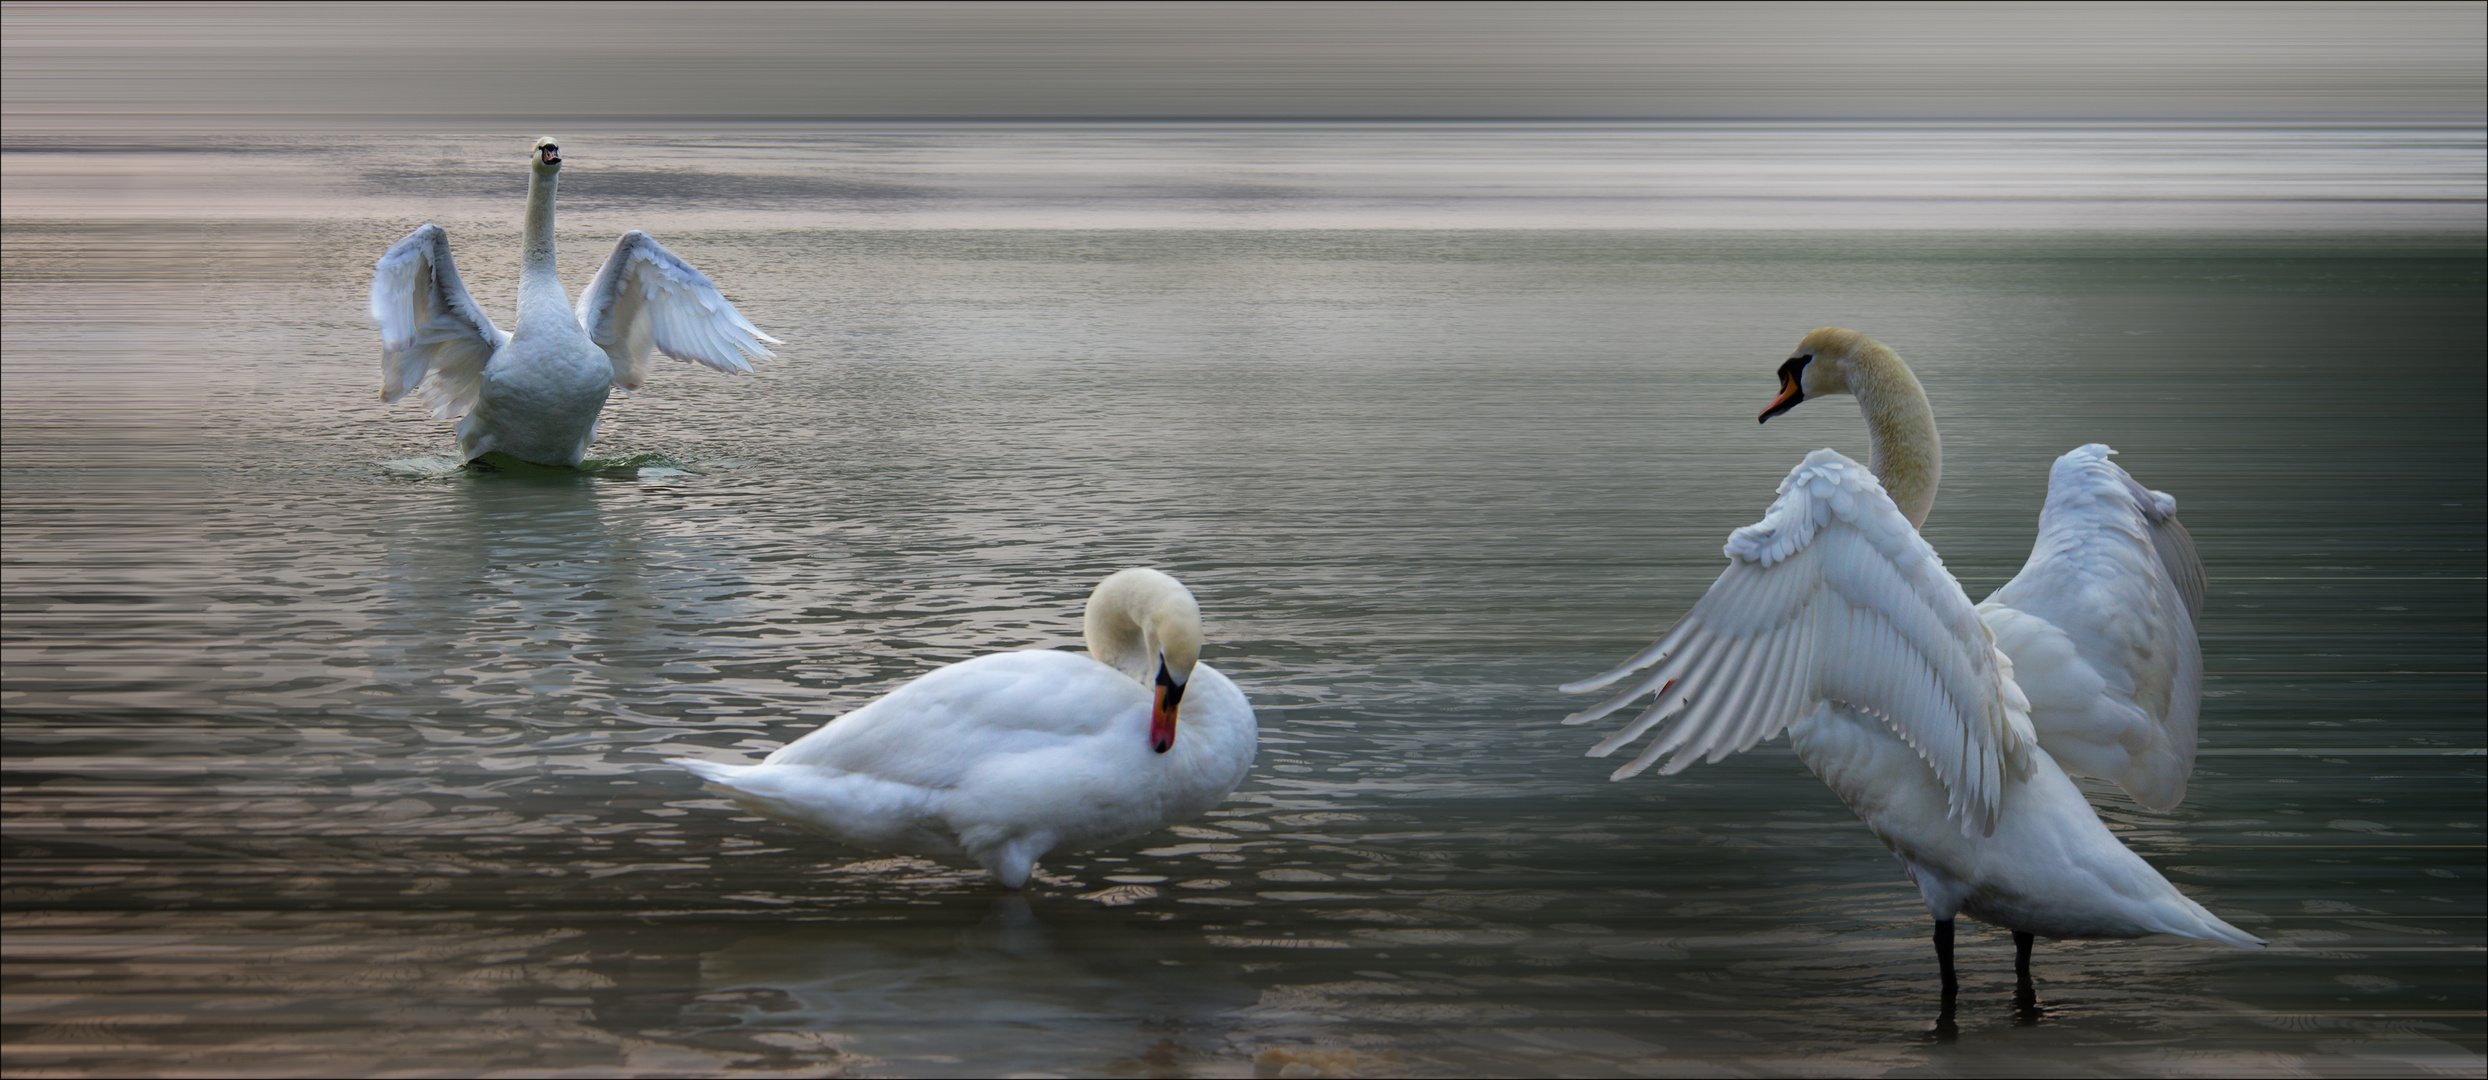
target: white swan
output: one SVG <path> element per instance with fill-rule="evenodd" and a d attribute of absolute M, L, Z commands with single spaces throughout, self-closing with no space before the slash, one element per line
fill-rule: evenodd
<path fill-rule="evenodd" d="M 986 868 L 1007 888 L 1019 889 L 1048 851 L 1088 849 L 1146 833 L 1213 808 L 1245 778 L 1257 747 L 1257 719 L 1234 683 L 1198 658 L 1202 631 L 1196 600 L 1175 578 L 1151 569 L 1126 569 L 1101 581 L 1085 607 L 1085 632 L 1090 656 L 1040 649 L 991 654 L 939 668 L 777 750 L 756 767 L 673 758 L 739 804 L 767 816 L 816 830 L 863 849 L 967 859 Z"/>
<path fill-rule="evenodd" d="M 1587 723 L 1655 690 L 1652 706 L 1589 752 L 1603 757 L 1671 719 L 1671 725 L 1613 778 L 1628 778 L 1670 753 L 1662 775 L 1743 750 L 1786 729 L 1797 754 L 1905 864 L 1932 914 L 1944 991 L 1953 992 L 1952 921 L 1958 912 L 2015 931 L 2017 969 L 2026 979 L 2032 934 L 2066 938 L 2177 934 L 2253 948 L 2262 944 L 2191 901 L 2108 832 L 2067 773 L 2111 779 L 2148 807 L 2165 810 L 2180 801 L 2193 756 L 2202 669 L 2195 628 L 2203 597 L 2203 573 L 2169 496 L 2142 488 L 2095 443 L 2064 454 L 2053 467 L 2037 545 L 2020 574 L 1976 608 L 1917 531 L 1935 498 L 1941 450 L 1925 393 L 1897 354 L 1861 334 L 1827 327 L 1808 335 L 1780 371 L 1782 392 L 1761 415 L 1763 422 L 1811 397 L 1853 393 L 1869 423 L 1872 471 L 1829 449 L 1813 451 L 1785 480 L 1763 521 L 1734 531 L 1724 550 L 1731 564 L 1703 598 L 1661 640 L 1609 673 L 1562 688 L 1585 693 L 1636 675 L 1622 692 L 1564 722 Z"/>
<path fill-rule="evenodd" d="M 561 158 L 554 139 L 535 143 L 524 224 L 524 250 L 515 333 L 501 331 L 472 299 L 457 273 L 443 229 L 427 222 L 388 249 L 376 264 L 369 309 L 383 336 L 383 400 L 392 402 L 420 388 L 436 418 L 456 419 L 461 455 L 469 461 L 494 451 L 537 464 L 575 467 L 582 461 L 611 388 L 636 389 L 646 377 L 651 349 L 730 373 L 748 373 L 753 360 L 774 356 L 762 343 L 782 344 L 747 321 L 704 275 L 637 230 L 625 234 L 572 308 L 555 268 L 553 206 Z"/>

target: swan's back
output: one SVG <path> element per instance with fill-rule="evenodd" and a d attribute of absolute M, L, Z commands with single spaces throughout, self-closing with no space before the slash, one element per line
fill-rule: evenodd
<path fill-rule="evenodd" d="M 1130 715 L 1137 715 L 1144 730 L 1151 696 L 1129 678 L 1085 656 L 1059 650 L 1033 649 L 985 655 L 937 669 L 835 720 L 768 756 L 766 764 L 815 766 L 869 774 L 927 787 L 955 787 L 976 759 L 995 755 L 1022 754 L 1069 740 L 1097 737 Z"/>

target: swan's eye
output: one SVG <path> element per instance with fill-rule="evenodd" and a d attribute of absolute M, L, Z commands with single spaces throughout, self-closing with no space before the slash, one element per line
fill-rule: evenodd
<path fill-rule="evenodd" d="M 1813 359 L 1812 354 L 1805 354 L 1792 357 L 1785 362 L 1778 371 L 1780 378 L 1785 381 L 1794 381 L 1798 379 L 1805 365 Z"/>
<path fill-rule="evenodd" d="M 1185 690 L 1185 684 L 1175 681 L 1162 658 L 1155 681 L 1156 685 L 1165 691 L 1165 708 L 1172 709 L 1179 703 Z"/>

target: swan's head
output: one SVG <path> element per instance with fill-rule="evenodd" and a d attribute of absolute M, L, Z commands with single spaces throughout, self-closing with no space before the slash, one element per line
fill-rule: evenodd
<path fill-rule="evenodd" d="M 1851 393 L 1850 373 L 1858 358 L 1872 351 L 1889 351 L 1874 340 L 1856 332 L 1826 326 L 1809 333 L 1779 369 L 1780 392 L 1759 416 L 1759 422 L 1765 422 L 1808 399 Z"/>
<path fill-rule="evenodd" d="M 1201 624 L 1197 603 L 1187 589 L 1171 576 L 1152 569 L 1136 568 L 1117 572 L 1102 581 L 1087 602 L 1084 632 L 1091 656 L 1152 690 L 1155 700 L 1150 736 L 1152 749 L 1163 754 L 1173 746 L 1178 709 L 1187 684 L 1198 661 L 1201 642 Z"/>
<path fill-rule="evenodd" d="M 558 171 L 561 161 L 559 149 L 555 139 L 548 136 L 537 140 L 534 147 L 533 164 L 536 169 L 547 172 Z"/>

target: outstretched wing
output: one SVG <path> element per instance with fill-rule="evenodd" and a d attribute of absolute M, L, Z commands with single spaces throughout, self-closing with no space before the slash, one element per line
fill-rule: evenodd
<path fill-rule="evenodd" d="M 1986 630 L 1957 583 L 1865 467 L 1829 449 L 1814 452 L 1780 484 L 1778 499 L 1761 522 L 1734 531 L 1724 550 L 1731 564 L 1694 608 L 1655 644 L 1606 675 L 1563 687 L 1568 693 L 1594 690 L 1634 676 L 1623 692 L 1564 721 L 1572 725 L 1600 718 L 1655 690 L 1657 699 L 1636 719 L 1589 751 L 1603 757 L 1672 718 L 1674 724 L 1613 776 L 1630 777 L 1671 752 L 1661 774 L 1680 772 L 1699 757 L 1715 762 L 1778 734 L 1825 702 L 1841 702 L 1877 717 L 1924 758 L 1948 791 L 1952 816 L 1970 833 L 1991 832 L 2008 763 L 2018 770 L 2029 736 L 2018 697 Z"/>
<path fill-rule="evenodd" d="M 2182 800 L 2195 751 L 2203 672 L 2196 626 L 2203 605 L 2204 573 L 2190 538 L 2175 516 L 2175 499 L 2143 487 L 2109 459 L 2113 449 L 2092 443 L 2065 454 L 2053 465 L 2037 543 L 2022 571 L 1978 608 L 2015 667 L 2015 675 L 2032 703 L 2030 715 L 2040 744 L 2069 772 L 2111 780 L 2151 810 L 2167 810 Z"/>
<path fill-rule="evenodd" d="M 475 304 L 455 269 L 444 229 L 427 222 L 390 247 L 377 262 L 370 295 L 370 314 L 380 328 L 383 341 L 383 400 L 393 402 L 420 387 L 433 414 L 442 419 L 458 418 L 473 409 L 484 368 L 493 354 L 509 338 Z"/>
<path fill-rule="evenodd" d="M 728 373 L 749 373 L 752 361 L 775 356 L 763 343 L 783 344 L 748 322 L 703 273 L 676 257 L 644 233 L 634 230 L 621 237 L 610 257 L 580 295 L 576 313 L 592 340 L 606 352 L 615 370 L 614 385 L 629 390 L 638 388 L 646 378 L 651 349 Z"/>

